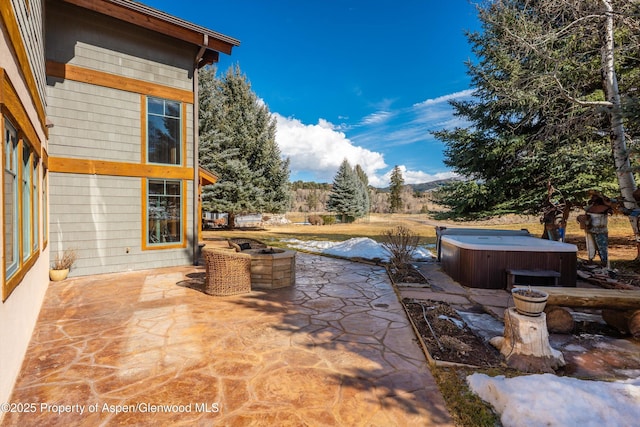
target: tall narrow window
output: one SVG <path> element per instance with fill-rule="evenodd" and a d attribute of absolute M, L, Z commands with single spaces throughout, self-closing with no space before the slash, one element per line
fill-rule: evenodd
<path fill-rule="evenodd" d="M 147 97 L 147 159 L 149 163 L 154 163 L 176 165 L 180 165 L 182 161 L 181 157 L 181 105 L 179 102 L 156 98 Z"/>
<path fill-rule="evenodd" d="M 46 167 L 45 168 L 43 164 L 43 175 L 41 192 L 42 194 L 42 211 L 43 243 L 43 247 L 45 247 L 48 240 L 48 185 L 48 175 Z"/>
<path fill-rule="evenodd" d="M 31 151 L 27 144 L 23 144 L 22 155 L 22 171 L 21 169 L 22 193 L 22 254 L 23 260 L 27 260 L 31 254 L 32 242 L 32 205 L 31 186 L 32 170 L 31 172 L 32 156 Z"/>
<path fill-rule="evenodd" d="M 147 190 L 147 230 L 148 234 L 147 241 L 147 245 L 164 245 L 174 243 L 180 243 L 183 241 L 182 230 L 182 181 L 149 179 Z"/>
<path fill-rule="evenodd" d="M 34 153 L 33 157 L 32 170 L 32 179 L 31 177 L 32 190 L 31 194 L 32 198 L 32 221 L 33 227 L 32 240 L 32 250 L 35 251 L 39 248 L 39 192 L 38 184 L 39 182 L 39 163 L 38 159 Z"/>
<path fill-rule="evenodd" d="M 18 176 L 18 144 L 17 131 L 5 117 L 4 122 L 4 148 L 5 152 L 4 171 L 4 187 L 3 191 L 4 201 L 4 244 L 5 266 L 5 277 L 10 278 L 18 270 L 19 260 L 19 236 L 18 215 L 19 205 Z"/>

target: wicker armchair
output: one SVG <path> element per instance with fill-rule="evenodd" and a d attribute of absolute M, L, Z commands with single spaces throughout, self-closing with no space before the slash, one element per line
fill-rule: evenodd
<path fill-rule="evenodd" d="M 242 238 L 228 238 L 229 247 L 234 248 L 236 252 L 240 252 L 244 250 L 253 249 L 263 249 L 269 247 L 264 243 L 256 239 Z"/>
<path fill-rule="evenodd" d="M 205 294 L 216 296 L 225 296 L 251 292 L 251 255 L 240 253 L 229 250 L 223 249 L 204 248 L 202 252 L 206 269 L 205 290 Z"/>

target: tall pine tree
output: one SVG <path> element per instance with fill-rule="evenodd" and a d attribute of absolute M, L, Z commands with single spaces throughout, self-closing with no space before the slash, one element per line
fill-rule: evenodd
<path fill-rule="evenodd" d="M 276 122 L 265 105 L 258 100 L 246 78 L 238 66 L 230 68 L 221 80 L 216 77 L 214 68 L 201 69 L 199 82 L 200 100 L 200 139 L 199 154 L 201 165 L 218 175 L 219 180 L 216 184 L 203 188 L 203 207 L 208 211 L 229 213 L 229 226 L 233 228 L 235 216 L 239 214 L 268 212 L 273 213 L 285 212 L 290 205 L 289 178 L 289 159 L 283 160 L 275 139 Z"/>
<path fill-rule="evenodd" d="M 402 188 L 404 184 L 404 179 L 400 168 L 397 164 L 392 171 L 390 178 L 390 187 L 389 206 L 390 212 L 394 213 L 398 212 L 402 209 L 403 205 L 401 196 Z"/>

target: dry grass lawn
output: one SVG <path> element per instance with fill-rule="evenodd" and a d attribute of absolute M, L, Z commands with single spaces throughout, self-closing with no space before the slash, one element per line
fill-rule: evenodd
<path fill-rule="evenodd" d="M 340 241 L 355 237 L 369 237 L 379 241 L 384 231 L 400 225 L 408 227 L 421 238 L 421 244 L 434 244 L 436 239 L 435 226 L 468 227 L 502 229 L 527 229 L 535 236 L 541 235 L 542 227 L 538 217 L 510 215 L 483 221 L 456 222 L 432 220 L 428 214 L 374 214 L 350 224 L 338 224 L 318 226 L 295 224 L 304 221 L 304 214 L 287 214 L 291 224 L 271 226 L 260 228 L 228 230 L 224 229 L 203 232 L 204 239 L 224 239 L 232 237 L 242 237 L 255 238 L 277 246 L 280 239 L 295 238 L 302 240 L 317 240 Z M 612 216 L 609 222 L 609 257 L 614 267 L 622 266 L 640 270 L 640 264 L 634 261 L 637 254 L 632 232 L 627 216 Z M 575 219 L 576 212 L 569 219 L 566 241 L 578 245 L 578 258 L 586 258 L 584 235 Z"/>

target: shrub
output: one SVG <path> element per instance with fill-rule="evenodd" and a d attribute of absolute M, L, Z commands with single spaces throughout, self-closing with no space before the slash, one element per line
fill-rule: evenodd
<path fill-rule="evenodd" d="M 325 225 L 331 225 L 336 223 L 336 219 L 335 216 L 331 215 L 322 215 L 322 219 Z"/>
<path fill-rule="evenodd" d="M 382 245 L 386 251 L 390 254 L 390 263 L 393 268 L 400 272 L 411 269 L 410 262 L 419 242 L 419 236 L 406 227 L 402 226 L 398 226 L 384 232 L 382 236 Z"/>
<path fill-rule="evenodd" d="M 313 225 L 323 225 L 324 223 L 323 219 L 321 216 L 317 215 L 310 215 L 308 219 L 309 223 L 310 223 Z"/>

